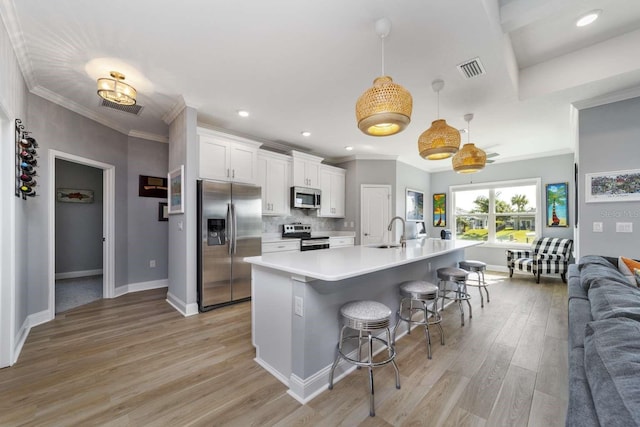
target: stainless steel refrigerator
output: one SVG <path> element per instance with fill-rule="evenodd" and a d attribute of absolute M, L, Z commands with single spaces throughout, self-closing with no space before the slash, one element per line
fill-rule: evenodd
<path fill-rule="evenodd" d="M 251 296 L 251 265 L 243 261 L 243 257 L 261 255 L 262 211 L 261 190 L 259 186 L 202 180 L 197 181 L 198 222 L 198 302 L 200 312 L 234 303 L 248 300 Z"/>

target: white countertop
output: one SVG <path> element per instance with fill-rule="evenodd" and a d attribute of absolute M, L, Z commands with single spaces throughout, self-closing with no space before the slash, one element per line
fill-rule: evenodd
<path fill-rule="evenodd" d="M 326 281 L 337 281 L 370 273 L 433 257 L 465 248 L 482 244 L 482 241 L 445 240 L 430 238 L 408 240 L 406 248 L 394 248 L 384 249 L 365 246 L 356 246 L 332 249 L 300 252 L 272 253 L 257 256 L 244 258 L 249 263 L 290 273 Z"/>

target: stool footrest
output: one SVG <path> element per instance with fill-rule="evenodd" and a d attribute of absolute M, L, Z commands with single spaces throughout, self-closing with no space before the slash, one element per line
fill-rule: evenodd
<path fill-rule="evenodd" d="M 357 366 L 366 367 L 377 367 L 385 365 L 392 362 L 396 355 L 394 346 L 388 344 L 387 341 L 377 337 L 371 336 L 372 341 L 376 341 L 382 343 L 386 348 L 383 350 L 387 350 L 389 355 L 388 357 L 382 360 L 376 362 L 370 361 L 362 361 L 354 359 L 349 357 L 341 351 L 340 347 L 338 345 L 338 353 L 340 357 L 353 364 Z M 359 336 L 347 336 L 342 339 L 343 344 L 348 341 L 352 341 L 353 340 L 358 341 L 360 340 L 360 344 L 368 344 L 368 337 L 364 336 L 360 339 Z"/>

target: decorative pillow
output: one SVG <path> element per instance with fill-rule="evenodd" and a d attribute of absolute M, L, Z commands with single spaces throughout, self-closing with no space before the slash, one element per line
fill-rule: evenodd
<path fill-rule="evenodd" d="M 636 283 L 633 272 L 634 268 L 640 268 L 640 262 L 635 261 L 626 257 L 620 256 L 618 259 L 618 269 L 632 285 L 636 285 Z"/>

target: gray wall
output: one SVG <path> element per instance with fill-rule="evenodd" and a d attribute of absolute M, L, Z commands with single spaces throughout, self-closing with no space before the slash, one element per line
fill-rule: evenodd
<path fill-rule="evenodd" d="M 37 259 L 47 259 L 48 237 L 48 182 L 52 177 L 48 166 L 50 149 L 113 165 L 115 169 L 115 288 L 142 281 L 155 281 L 157 272 L 148 270 L 148 277 L 138 273 L 130 277 L 129 261 L 136 262 L 149 256 L 143 252 L 135 253 L 129 247 L 129 242 L 139 240 L 153 239 L 144 228 L 129 228 L 129 217 L 140 213 L 135 205 L 131 211 L 129 206 L 130 170 L 128 162 L 132 163 L 132 174 L 136 175 L 135 181 L 137 186 L 137 168 L 144 168 L 143 157 L 147 156 L 158 173 L 166 169 L 162 154 L 155 158 L 155 150 L 166 154 L 167 144 L 155 143 L 143 144 L 142 150 L 135 147 L 144 141 L 129 137 L 30 93 L 28 97 L 28 118 L 29 126 L 37 137 L 39 144 L 39 192 L 41 196 L 29 201 L 28 234 L 29 254 Z M 47 263 L 33 265 L 28 272 L 28 314 L 36 313 L 47 309 L 48 302 Z M 162 246 L 163 238 L 155 240 L 158 252 L 167 251 Z M 149 212 L 149 217 L 155 221 L 155 213 Z M 133 156 L 129 160 L 130 149 Z"/>
<path fill-rule="evenodd" d="M 594 254 L 616 257 L 620 255 L 640 259 L 639 235 L 640 231 L 640 202 L 585 203 L 585 174 L 630 169 L 640 169 L 640 97 L 583 110 L 579 114 L 579 224 L 579 256 Z M 616 222 L 629 222 L 633 224 L 633 233 L 615 233 Z M 603 233 L 592 232 L 593 222 L 603 222 Z"/>
<path fill-rule="evenodd" d="M 0 344 L 4 348 L 0 358 L 0 365 L 11 362 L 3 359 L 10 357 L 5 346 L 14 346 L 17 333 L 29 315 L 28 304 L 28 282 L 27 269 L 28 259 L 27 234 L 29 218 L 29 207 L 34 200 L 23 201 L 12 195 L 15 183 L 13 171 L 15 154 L 14 147 L 14 118 L 21 118 L 28 126 L 26 106 L 27 89 L 4 23 L 0 19 L 0 113 L 2 124 L 0 139 L 0 183 L 2 187 L 0 194 L 3 200 L 0 216 L 0 238 L 3 243 L 0 248 L 0 289 L 3 307 L 6 300 L 11 298 L 10 289 L 13 281 L 14 295 L 14 314 L 12 320 L 10 311 L 1 311 L 0 316 L 0 323 L 4 327 L 14 322 L 9 343 L 5 341 Z"/>
<path fill-rule="evenodd" d="M 143 197 L 138 196 L 139 175 L 166 177 L 168 170 L 168 144 L 129 137 L 128 144 L 128 231 L 127 245 L 128 251 L 128 283 L 135 283 L 166 279 L 168 275 L 168 221 L 158 221 L 158 207 L 160 202 L 167 202 L 166 199 Z M 156 268 L 150 267 L 150 260 L 156 260 Z"/>
<path fill-rule="evenodd" d="M 491 182 L 541 177 L 542 206 L 538 207 L 543 210 L 543 221 L 542 237 L 552 237 L 573 238 L 575 221 L 573 204 L 575 187 L 574 182 L 574 154 L 565 154 L 556 156 L 487 165 L 484 170 L 478 173 L 469 175 L 459 174 L 453 171 L 438 172 L 431 175 L 431 193 L 447 193 L 447 216 L 451 211 L 451 199 L 448 188 L 453 185 L 461 185 L 474 183 Z M 564 182 L 569 182 L 568 211 L 570 227 L 565 228 L 544 227 L 545 220 L 544 189 L 546 184 Z M 469 259 L 475 259 L 485 262 L 490 265 L 506 266 L 506 259 L 504 247 L 481 246 L 466 249 L 465 256 Z M 441 229 L 432 227 L 432 222 L 429 222 L 429 236 L 438 237 Z M 432 194 L 429 194 L 429 212 L 432 212 Z"/>
<path fill-rule="evenodd" d="M 198 165 L 197 111 L 190 107 L 185 107 L 172 122 L 169 127 L 169 171 L 184 165 L 185 210 L 183 214 L 174 214 L 169 216 L 169 265 L 168 269 L 169 281 L 169 300 L 184 312 L 194 307 L 197 302 L 196 261 L 196 224 L 197 220 L 196 205 L 196 185 Z"/>
<path fill-rule="evenodd" d="M 56 159 L 55 178 L 55 188 L 92 190 L 94 194 L 94 203 L 74 203 L 55 201 L 55 273 L 63 273 L 102 269 L 103 205 L 103 173 L 101 169 L 58 159 Z"/>
<path fill-rule="evenodd" d="M 346 179 L 346 204 L 345 209 L 346 215 L 345 219 L 337 224 L 338 229 L 356 232 L 356 245 L 360 243 L 360 222 L 361 184 L 390 185 L 392 192 L 392 217 L 397 215 L 405 218 L 406 188 L 425 191 L 425 199 L 428 199 L 430 180 L 429 173 L 404 163 L 393 160 L 354 160 L 337 165 L 347 170 Z M 416 224 L 409 222 L 407 226 L 407 237 L 410 238 L 416 235 Z M 397 223 L 395 229 L 395 240 L 399 239 L 401 232 L 401 224 Z M 345 228 L 344 221 L 349 224 Z M 354 227 L 349 226 L 353 221 Z M 425 209 L 429 208 L 425 203 Z M 429 211 L 426 211 L 427 219 Z"/>
<path fill-rule="evenodd" d="M 396 186 L 396 203 L 395 214 L 406 218 L 406 188 L 422 191 L 425 194 L 424 203 L 425 225 L 428 226 L 431 221 L 431 215 L 430 202 L 431 198 L 430 189 L 430 183 L 431 179 L 429 173 L 404 163 L 397 162 L 395 188 Z M 407 238 L 414 238 L 417 232 L 417 222 L 407 222 L 406 227 Z M 396 238 L 400 237 L 400 229 L 396 226 Z"/>

